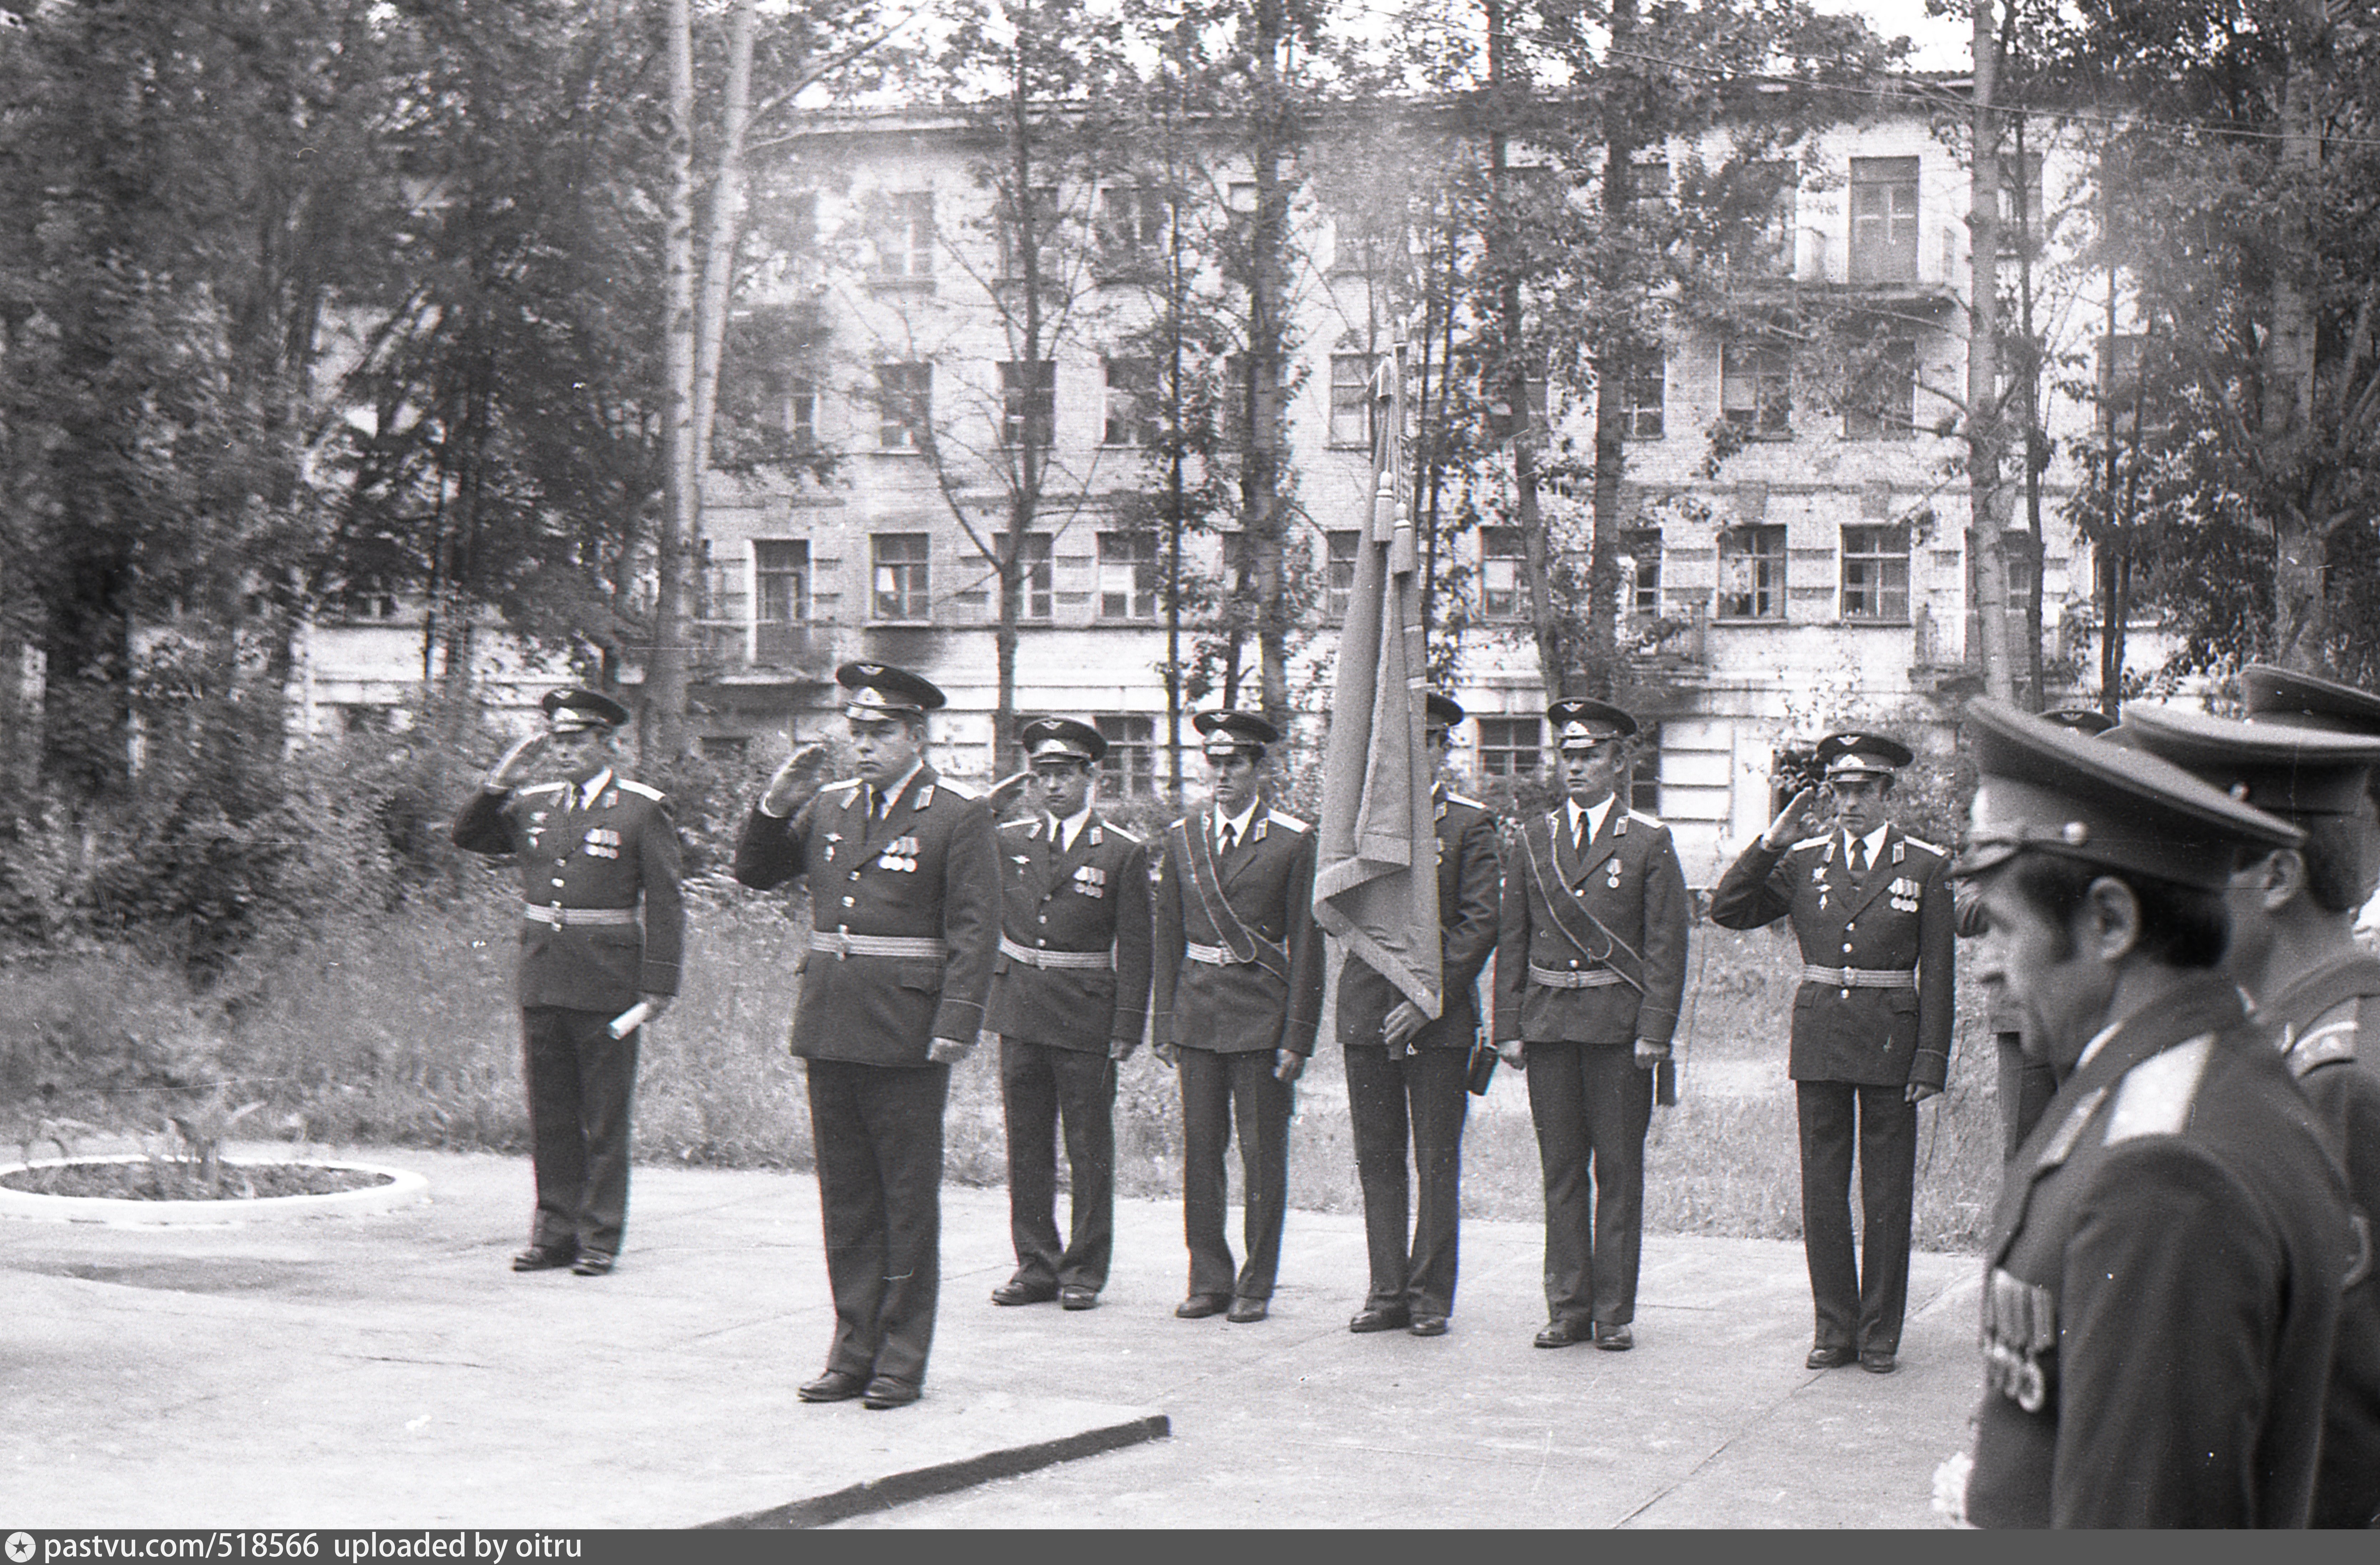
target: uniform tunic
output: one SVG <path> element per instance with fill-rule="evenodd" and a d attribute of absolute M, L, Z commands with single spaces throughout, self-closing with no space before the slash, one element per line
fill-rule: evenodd
<path fill-rule="evenodd" d="M 1997 1214 L 1982 1297 L 1985 1384 L 1965 1507 L 1969 1522 L 1997 1527 L 2296 1527 L 2307 1522 L 2349 1243 L 2348 1200 L 2314 1114 L 2228 983 L 2207 975 L 2122 1022 L 2069 1077 L 2011 1169 Z"/>
<path fill-rule="evenodd" d="M 1494 1034 L 1499 1042 L 1521 1040 L 1544 1181 L 1547 1231 L 1545 1281 L 1550 1321 L 1571 1327 L 1633 1322 L 1641 1256 L 1643 1149 L 1654 1096 L 1653 1071 L 1634 1060 L 1635 1039 L 1667 1046 L 1675 1032 L 1683 986 L 1692 907 L 1669 828 L 1615 798 L 1584 850 L 1574 847 L 1565 808 L 1528 820 L 1510 846 L 1498 944 Z M 1618 981 L 1574 988 L 1548 983 L 1544 976 L 1607 977 L 1628 971 L 1643 987 Z M 1615 938 L 1642 959 L 1611 961 Z"/>
<path fill-rule="evenodd" d="M 2330 1133 L 2354 1208 L 2356 1253 L 2344 1299 L 2326 1403 L 2322 1455 L 2311 1524 L 2321 1527 L 2380 1526 L 2380 1269 L 2373 1262 L 2374 1224 L 2380 1217 L 2380 961 L 2357 955 L 2309 974 L 2268 1000 L 2254 1014 L 2257 1025 L 2271 1030 L 2290 1071 Z"/>

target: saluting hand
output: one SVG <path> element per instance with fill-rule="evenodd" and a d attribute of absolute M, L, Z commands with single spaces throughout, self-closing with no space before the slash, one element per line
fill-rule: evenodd
<path fill-rule="evenodd" d="M 816 773 L 820 770 L 826 755 L 825 746 L 811 742 L 797 748 L 771 777 L 759 801 L 759 807 L 763 813 L 781 818 L 790 816 L 805 793 L 811 791 Z"/>
<path fill-rule="evenodd" d="M 1026 796 L 1034 774 L 1028 770 L 1002 778 L 992 785 L 988 795 L 988 805 L 996 815 L 1012 808 Z"/>
<path fill-rule="evenodd" d="M 548 733 L 541 731 L 530 734 L 515 744 L 494 766 L 484 780 L 483 788 L 492 793 L 508 792 L 518 784 L 527 772 L 530 762 L 547 745 Z"/>
<path fill-rule="evenodd" d="M 1771 851 L 1779 851 L 1805 835 L 1814 821 L 1815 790 L 1805 787 L 1795 793 L 1763 834 L 1763 843 Z"/>

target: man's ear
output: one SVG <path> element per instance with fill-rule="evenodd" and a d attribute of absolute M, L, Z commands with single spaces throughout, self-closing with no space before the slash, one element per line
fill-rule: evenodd
<path fill-rule="evenodd" d="M 2138 943 L 2142 929 L 2142 909 L 2132 887 L 2114 877 L 2101 876 L 2092 882 L 2075 914 L 2077 944 L 2082 952 L 2111 964 L 2131 952 Z"/>
<path fill-rule="evenodd" d="M 2294 848 L 2275 849 L 2250 868 L 2251 882 L 2256 889 L 2260 904 L 2267 913 L 2278 911 L 2305 890 L 2308 882 L 2307 867 L 2302 854 Z"/>

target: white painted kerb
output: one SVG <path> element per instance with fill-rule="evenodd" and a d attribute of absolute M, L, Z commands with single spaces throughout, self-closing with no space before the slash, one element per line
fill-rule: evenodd
<path fill-rule="evenodd" d="M 311 1166 L 357 1171 L 382 1176 L 386 1183 L 346 1192 L 225 1200 L 154 1200 L 74 1196 L 32 1193 L 0 1186 L 0 1218 L 97 1224 L 122 1227 L 236 1227 L 253 1223 L 322 1217 L 371 1215 L 419 1204 L 427 1199 L 427 1179 L 412 1171 L 360 1163 L 303 1159 Z M 0 1164 L 0 1175 L 76 1163 L 143 1163 L 147 1158 L 134 1154 Z M 225 1159 L 226 1169 L 273 1166 L 273 1160 Z"/>

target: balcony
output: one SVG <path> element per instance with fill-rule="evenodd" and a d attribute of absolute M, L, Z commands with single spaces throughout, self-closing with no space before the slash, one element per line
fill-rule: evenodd
<path fill-rule="evenodd" d="M 765 623 L 755 625 L 737 621 L 699 621 L 694 627 L 693 642 L 701 666 L 731 677 L 742 674 L 811 681 L 830 680 L 838 661 L 836 635 L 832 626 L 803 624 Z"/>

